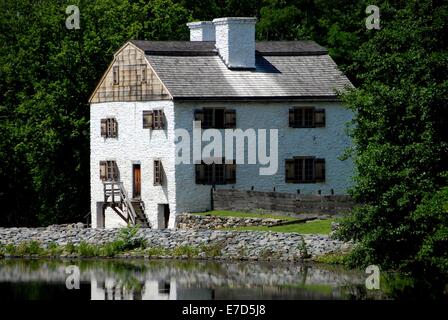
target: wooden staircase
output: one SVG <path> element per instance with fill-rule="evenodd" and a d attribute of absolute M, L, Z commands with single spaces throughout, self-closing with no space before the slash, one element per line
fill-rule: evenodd
<path fill-rule="evenodd" d="M 139 199 L 132 199 L 132 201 L 128 198 L 126 190 L 125 190 L 122 182 L 109 181 L 103 182 L 104 190 L 103 218 L 105 216 L 105 212 L 106 208 L 110 207 L 129 225 L 139 225 L 146 228 L 151 228 L 150 224 L 146 217 L 144 207 L 144 203 Z"/>
<path fill-rule="evenodd" d="M 139 199 L 133 199 L 132 198 L 131 203 L 134 209 L 134 211 L 136 215 L 136 224 L 140 225 L 142 227 L 146 228 L 150 228 L 150 224 L 145 214 L 144 202 Z"/>

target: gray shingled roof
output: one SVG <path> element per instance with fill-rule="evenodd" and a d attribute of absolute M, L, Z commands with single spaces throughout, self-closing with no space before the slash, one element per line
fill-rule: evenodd
<path fill-rule="evenodd" d="M 253 100 L 292 99 L 329 100 L 336 99 L 336 91 L 342 90 L 348 86 L 352 86 L 349 80 L 338 70 L 336 65 L 324 48 L 312 41 L 266 42 L 257 42 L 256 70 L 231 70 L 227 68 L 217 53 L 213 42 L 187 42 L 171 41 L 167 42 L 133 41 L 135 45 L 144 50 L 148 61 L 175 100 L 223 100 L 244 99 Z"/>

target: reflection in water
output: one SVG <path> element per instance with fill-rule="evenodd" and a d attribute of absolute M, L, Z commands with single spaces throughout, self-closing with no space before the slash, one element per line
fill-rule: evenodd
<path fill-rule="evenodd" d="M 236 299 L 372 299 L 386 298 L 383 292 L 365 290 L 365 273 L 322 265 L 223 262 L 161 260 L 157 261 L 137 260 L 71 260 L 21 260 L 0 260 L 0 299 L 62 299 L 131 300 Z M 67 290 L 66 285 L 66 268 L 70 265 L 77 265 L 80 270 L 80 290 Z"/>

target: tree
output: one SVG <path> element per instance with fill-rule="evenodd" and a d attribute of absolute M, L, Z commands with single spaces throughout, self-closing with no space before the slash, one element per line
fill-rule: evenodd
<path fill-rule="evenodd" d="M 362 204 L 344 224 L 341 233 L 345 238 L 355 238 L 360 244 L 349 259 L 355 265 L 379 264 L 384 268 L 397 268 L 408 271 L 446 271 L 448 246 L 440 247 L 441 242 L 447 242 L 447 219 L 440 216 L 446 213 L 438 197 L 439 205 L 424 213 L 420 206 L 425 198 L 427 203 L 432 195 L 447 185 L 448 149 L 447 117 L 448 113 L 448 83 L 445 71 L 448 67 L 448 57 L 446 36 L 448 7 L 446 3 L 428 0 L 424 1 L 409 1 L 397 10 L 386 9 L 391 15 L 381 19 L 381 30 L 370 30 L 371 37 L 354 55 L 354 61 L 350 68 L 357 71 L 362 84 L 342 97 L 355 114 L 351 134 L 355 144 L 353 152 L 357 170 L 356 181 L 352 194 L 356 201 Z"/>

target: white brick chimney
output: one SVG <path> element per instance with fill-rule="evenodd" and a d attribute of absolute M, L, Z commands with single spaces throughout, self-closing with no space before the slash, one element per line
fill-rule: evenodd
<path fill-rule="evenodd" d="M 215 41 L 215 27 L 211 21 L 201 21 L 199 22 L 195 22 L 187 23 L 187 25 L 190 29 L 190 41 Z"/>
<path fill-rule="evenodd" d="M 219 18 L 212 20 L 215 27 L 216 47 L 220 55 L 228 68 L 243 69 L 250 69 L 255 68 L 255 28 L 256 18 L 248 17 L 228 17 L 224 18 Z"/>

